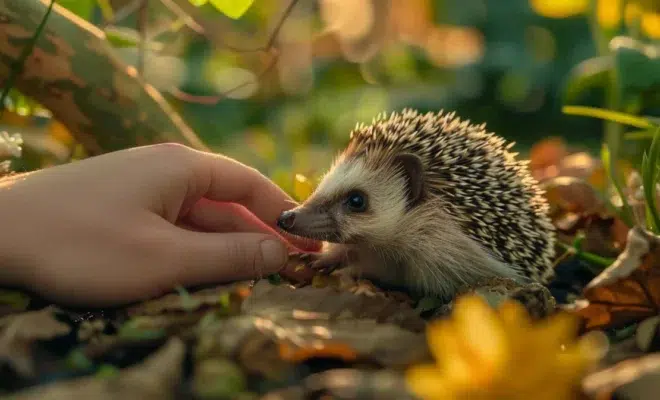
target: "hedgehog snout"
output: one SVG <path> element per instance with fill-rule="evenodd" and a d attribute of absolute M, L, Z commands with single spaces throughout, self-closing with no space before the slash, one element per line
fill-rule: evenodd
<path fill-rule="evenodd" d="M 294 227 L 296 216 L 296 212 L 292 210 L 287 210 L 289 211 L 285 211 L 281 214 L 277 220 L 277 226 L 284 230 L 288 230 Z"/>

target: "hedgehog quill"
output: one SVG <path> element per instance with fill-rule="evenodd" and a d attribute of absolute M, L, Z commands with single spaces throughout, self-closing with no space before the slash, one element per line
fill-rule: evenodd
<path fill-rule="evenodd" d="M 312 268 L 329 271 L 344 267 L 352 275 L 369 279 L 386 286 L 403 288 L 417 296 L 429 295 L 451 300 L 459 288 L 490 278 L 509 278 L 522 282 L 546 283 L 553 276 L 554 229 L 548 215 L 548 205 L 538 184 L 527 169 L 528 162 L 515 159 L 517 154 L 510 151 L 513 144 L 486 130 L 485 124 L 476 125 L 444 111 L 422 114 L 409 108 L 389 115 L 380 114 L 370 125 L 358 124 L 351 133 L 348 145 L 335 161 L 311 196 L 300 206 L 282 213 L 277 222 L 279 228 L 290 234 L 325 241 L 324 251 L 310 256 L 309 263 Z"/>

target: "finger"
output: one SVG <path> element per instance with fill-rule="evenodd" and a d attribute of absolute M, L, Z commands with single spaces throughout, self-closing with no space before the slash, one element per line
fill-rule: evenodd
<path fill-rule="evenodd" d="M 284 267 L 288 258 L 288 251 L 286 245 L 280 240 L 273 236 L 260 233 L 203 233 L 184 230 L 180 230 L 177 234 L 174 265 L 177 284 L 186 285 L 195 285 L 213 282 L 222 282 L 258 278 L 277 272 Z"/>
<path fill-rule="evenodd" d="M 239 204 L 215 202 L 207 199 L 202 199 L 191 207 L 186 217 L 186 221 L 208 232 L 214 232 L 218 233 L 229 232 L 247 232 L 274 233 L 274 230 L 248 211 L 245 207 Z"/>
<path fill-rule="evenodd" d="M 263 233 L 282 237 L 282 239 L 288 241 L 299 250 L 309 251 L 313 251 L 317 245 L 315 242 L 308 239 L 293 237 L 285 237 L 259 219 L 247 209 L 241 205 L 233 203 L 223 203 L 211 201 L 207 199 L 201 199 L 190 209 L 186 217 L 186 221 L 196 227 L 208 232 L 248 232 Z"/>
<path fill-rule="evenodd" d="M 241 204 L 269 226 L 275 227 L 277 219 L 283 211 L 293 208 L 298 204 L 280 188 L 258 171 L 232 159 L 211 153 L 197 152 L 205 157 L 205 161 L 198 171 L 204 181 L 209 183 L 208 188 L 203 197 L 220 202 L 229 202 Z M 306 241 L 306 245 L 312 251 L 320 248 L 320 243 L 313 241 Z"/>

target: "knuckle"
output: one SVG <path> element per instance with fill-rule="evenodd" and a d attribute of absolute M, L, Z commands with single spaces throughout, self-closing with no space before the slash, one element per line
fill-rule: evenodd
<path fill-rule="evenodd" d="M 229 240 L 225 242 L 225 248 L 226 260 L 229 265 L 226 266 L 234 273 L 239 274 L 247 268 L 251 267 L 254 256 L 254 251 L 251 251 L 249 246 L 245 243 L 237 240 Z"/>
<path fill-rule="evenodd" d="M 190 148 L 182 144 L 175 142 L 169 142 L 165 143 L 159 143 L 152 146 L 152 149 L 157 156 L 162 157 L 170 158 L 179 159 L 186 157 L 190 154 L 191 150 Z"/>

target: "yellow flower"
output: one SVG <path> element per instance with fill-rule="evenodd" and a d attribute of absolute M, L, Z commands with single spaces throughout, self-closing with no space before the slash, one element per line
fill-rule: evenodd
<path fill-rule="evenodd" d="M 624 0 L 598 0 L 596 10 L 597 18 L 599 25 L 605 28 L 616 28 L 619 24 L 621 20 L 622 2 Z"/>
<path fill-rule="evenodd" d="M 530 4 L 534 12 L 545 17 L 554 18 L 565 18 L 585 13 L 588 9 L 590 0 L 530 0 Z"/>
<path fill-rule="evenodd" d="M 498 310 L 492 309 L 480 296 L 472 295 L 459 298 L 456 303 L 454 312 L 450 318 L 430 323 L 427 332 L 428 344 L 436 363 L 413 366 L 406 373 L 406 380 L 412 392 L 423 399 L 501 399 L 520 400 L 534 398 L 534 400 L 567 399 L 573 398 L 576 385 L 587 370 L 597 362 L 602 351 L 602 343 L 589 335 L 575 341 L 577 325 L 573 315 L 561 313 L 540 322 L 531 322 L 526 311 L 519 303 L 512 301 L 506 302 Z"/>
<path fill-rule="evenodd" d="M 642 15 L 641 20 L 641 27 L 644 34 L 650 38 L 655 39 L 660 38 L 660 14 L 653 12 L 647 12 Z"/>
<path fill-rule="evenodd" d="M 314 189 L 314 185 L 312 183 L 307 177 L 302 174 L 297 173 L 295 176 L 293 187 L 293 192 L 294 196 L 297 201 L 301 202 L 305 200 L 310 196 Z"/>

